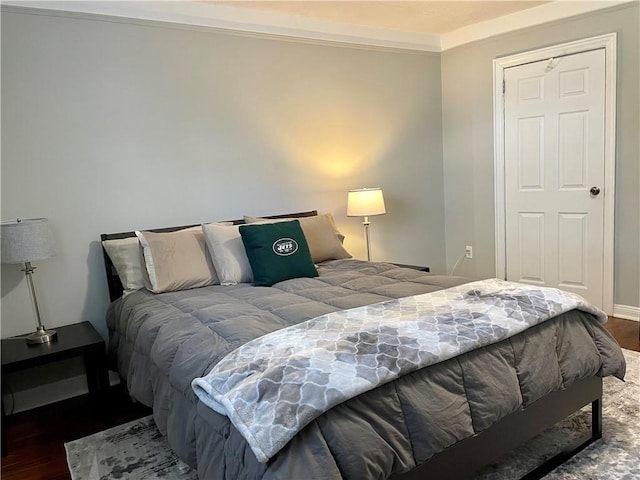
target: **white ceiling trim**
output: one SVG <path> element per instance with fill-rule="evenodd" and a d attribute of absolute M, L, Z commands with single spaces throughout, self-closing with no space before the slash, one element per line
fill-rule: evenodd
<path fill-rule="evenodd" d="M 95 14 L 217 28 L 229 30 L 333 42 L 435 52 L 440 52 L 440 35 L 433 35 L 354 25 L 341 24 L 299 16 L 278 14 L 259 10 L 244 9 L 209 3 L 184 1 L 179 2 L 167 1 L 90 1 L 2 0 L 3 5 L 88 14 Z"/>
<path fill-rule="evenodd" d="M 539 24 L 626 3 L 631 0 L 584 1 L 561 0 L 462 28 L 442 35 L 416 33 L 363 26 L 342 24 L 298 16 L 280 14 L 258 10 L 244 9 L 203 2 L 181 1 L 108 1 L 2 0 L 2 4 L 30 8 L 46 9 L 55 11 L 105 15 L 111 16 L 217 28 L 229 30 L 333 42 L 431 52 L 439 52 L 470 42 Z"/>
<path fill-rule="evenodd" d="M 532 26 L 566 18 L 626 3 L 630 3 L 629 0 L 580 1 L 564 0 L 556 0 L 556 1 L 489 20 L 470 25 L 451 32 L 446 33 L 441 36 L 441 47 L 442 51 L 468 43 Z"/>

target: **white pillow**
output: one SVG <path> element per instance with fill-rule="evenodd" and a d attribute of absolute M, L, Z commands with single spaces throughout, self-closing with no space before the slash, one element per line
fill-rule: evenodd
<path fill-rule="evenodd" d="M 253 281 L 252 271 L 249 262 L 239 230 L 239 225 L 234 225 L 228 226 L 214 223 L 202 225 L 202 228 L 210 255 L 221 285 L 234 285 L 240 283 L 249 283 Z"/>
<path fill-rule="evenodd" d="M 109 240 L 102 241 L 102 244 L 111 260 L 123 286 L 123 297 L 140 289 L 145 287 L 142 268 L 142 260 L 140 250 L 139 242 L 137 237 L 129 237 L 129 238 Z"/>

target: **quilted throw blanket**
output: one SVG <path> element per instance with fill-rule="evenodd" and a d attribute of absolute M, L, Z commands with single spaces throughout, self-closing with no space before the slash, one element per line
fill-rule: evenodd
<path fill-rule="evenodd" d="M 206 376 L 194 379 L 191 386 L 202 402 L 217 412 L 228 417 L 247 441 L 260 462 L 267 462 L 305 426 L 333 406 L 415 370 L 440 362 L 474 349 L 506 339 L 548 319 L 573 309 L 579 309 L 591 313 L 602 323 L 607 321 L 606 315 L 576 295 L 551 288 L 537 287 L 491 279 L 474 282 L 439 291 L 331 313 L 263 336 L 247 343 L 227 355 Z"/>

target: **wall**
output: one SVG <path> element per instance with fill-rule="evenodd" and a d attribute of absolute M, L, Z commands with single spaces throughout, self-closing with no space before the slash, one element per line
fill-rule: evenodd
<path fill-rule="evenodd" d="M 640 205 L 640 170 L 638 133 L 640 129 L 639 66 L 639 3 L 627 5 L 502 35 L 446 51 L 442 55 L 443 137 L 447 257 L 447 265 L 452 266 L 466 245 L 474 245 L 474 259 L 463 262 L 457 272 L 475 277 L 495 276 L 493 106 L 493 59 L 524 51 L 612 32 L 618 32 L 616 183 L 615 251 L 614 278 L 615 304 L 640 308 L 640 230 L 638 212 Z"/>
<path fill-rule="evenodd" d="M 305 42 L 154 23 L 2 7 L 1 70 L 2 119 L 1 218 L 48 216 L 59 245 L 59 256 L 37 263 L 36 281 L 45 325 L 54 326 L 89 320 L 105 336 L 104 315 L 108 301 L 99 235 L 103 233 L 310 209 L 334 213 L 352 254 L 364 257 L 360 219 L 345 217 L 346 189 L 381 185 L 389 214 L 372 218 L 373 259 L 428 265 L 439 274 L 452 267 L 466 245 L 474 245 L 474 259 L 462 262 L 455 272 L 478 277 L 494 275 L 492 61 L 495 57 L 613 31 L 619 32 L 616 258 L 616 303 L 639 306 L 638 159 L 638 4 L 512 33 L 450 50 L 440 55 Z M 34 324 L 27 288 L 18 266 L 2 265 L 1 337 L 31 332 Z M 64 365 L 71 375 L 80 375 L 83 367 Z M 55 377 L 55 368 L 32 376 Z M 23 377 L 16 389 L 31 388 Z"/>
<path fill-rule="evenodd" d="M 347 239 L 346 248 L 361 259 L 364 253 L 361 219 L 345 217 L 347 189 L 379 185 L 384 191 L 388 214 L 372 218 L 373 259 L 430 265 L 435 272 L 444 271 L 444 215 L 442 174 L 440 55 L 292 41 L 165 24 L 2 7 L 2 219 L 48 217 L 58 242 L 58 256 L 37 263 L 36 284 L 45 325 L 56 326 L 87 320 L 106 336 L 104 318 L 108 300 L 99 235 L 104 233 L 312 209 L 333 213 Z M 2 337 L 25 333 L 35 329 L 27 288 L 18 266 L 2 265 Z"/>

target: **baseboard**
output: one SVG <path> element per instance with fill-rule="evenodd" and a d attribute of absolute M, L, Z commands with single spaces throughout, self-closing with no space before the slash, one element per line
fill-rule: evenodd
<path fill-rule="evenodd" d="M 4 392 L 3 399 L 5 411 L 9 414 L 22 412 L 88 393 L 87 381 L 85 375 L 80 375 L 30 388 L 9 393 Z M 114 372 L 110 372 L 110 385 L 115 385 L 119 383 L 119 376 Z"/>
<path fill-rule="evenodd" d="M 623 305 L 614 305 L 613 316 L 619 318 L 638 321 L 640 322 L 640 307 L 631 306 Z"/>

